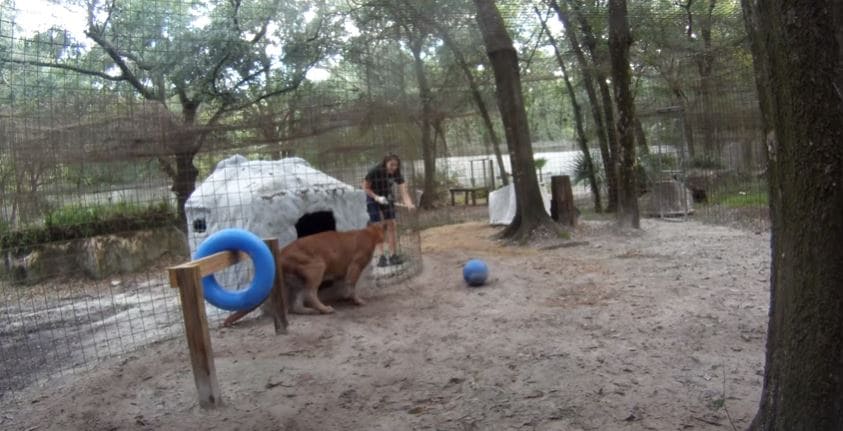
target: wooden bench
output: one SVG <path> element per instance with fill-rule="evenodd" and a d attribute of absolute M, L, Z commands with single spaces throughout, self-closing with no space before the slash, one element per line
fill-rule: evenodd
<path fill-rule="evenodd" d="M 476 206 L 476 197 L 477 193 L 482 191 L 487 192 L 486 197 L 488 204 L 488 189 L 485 187 L 471 187 L 467 188 L 451 188 L 449 189 L 451 201 L 451 205 L 455 207 L 455 193 L 464 193 L 464 203 L 468 206 L 469 194 L 471 198 L 471 204 Z"/>

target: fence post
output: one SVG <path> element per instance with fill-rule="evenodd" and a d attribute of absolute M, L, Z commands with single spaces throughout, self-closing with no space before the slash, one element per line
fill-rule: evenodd
<path fill-rule="evenodd" d="M 286 334 L 288 326 L 288 302 L 287 293 L 283 286 L 283 274 L 281 265 L 280 250 L 280 244 L 277 238 L 263 240 L 273 254 L 275 265 L 275 277 L 273 286 L 269 296 L 270 303 L 273 315 L 275 334 Z"/>
<path fill-rule="evenodd" d="M 186 334 L 195 383 L 198 393 L 200 406 L 204 408 L 212 408 L 221 404 L 220 390 L 217 379 L 205 308 L 199 264 L 187 264 L 169 269 L 171 281 L 175 281 L 179 289 L 184 320 Z"/>
<path fill-rule="evenodd" d="M 488 190 L 491 191 L 496 190 L 495 173 L 493 160 L 489 159 L 489 167 L 491 182 L 491 188 Z"/>
<path fill-rule="evenodd" d="M 551 176 L 551 217 L 558 222 L 564 225 L 572 227 L 576 226 L 576 211 L 574 207 L 572 188 L 569 176 Z"/>

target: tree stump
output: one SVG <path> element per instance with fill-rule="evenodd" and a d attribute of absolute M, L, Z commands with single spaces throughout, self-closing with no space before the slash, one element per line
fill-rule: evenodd
<path fill-rule="evenodd" d="M 574 205 L 571 181 L 569 176 L 551 176 L 551 218 L 556 221 L 566 226 L 575 227 L 577 222 L 576 211 Z"/>

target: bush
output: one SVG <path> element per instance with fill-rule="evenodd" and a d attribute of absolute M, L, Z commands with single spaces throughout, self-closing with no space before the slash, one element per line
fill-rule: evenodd
<path fill-rule="evenodd" d="M 590 183 L 589 174 L 585 161 L 585 156 L 580 151 L 577 155 L 574 161 L 574 166 L 572 182 L 576 185 L 582 184 L 591 188 L 595 186 L 600 188 L 605 182 L 605 178 L 602 161 L 599 153 L 593 152 L 591 153 L 597 184 L 593 185 Z"/>
<path fill-rule="evenodd" d="M 155 228 L 177 224 L 177 212 L 167 203 L 161 203 L 144 206 L 121 202 L 114 205 L 96 205 L 84 207 L 66 206 L 55 210 L 46 215 L 44 226 L 33 226 L 15 230 L 0 229 L 0 249 L 27 247 L 37 244 L 83 238 L 120 232 Z"/>

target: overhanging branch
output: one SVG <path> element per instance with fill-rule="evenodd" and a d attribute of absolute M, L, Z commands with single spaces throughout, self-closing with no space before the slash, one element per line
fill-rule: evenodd
<path fill-rule="evenodd" d="M 121 76 L 141 94 L 145 98 L 149 100 L 159 100 L 156 94 L 141 83 L 139 79 L 135 75 L 128 66 L 123 58 L 115 47 L 93 28 L 90 28 L 85 31 L 86 36 L 93 40 L 103 49 L 115 63 L 121 72 Z"/>
<path fill-rule="evenodd" d="M 17 64 L 21 64 L 35 66 L 52 68 L 72 71 L 76 73 L 92 76 L 111 81 L 126 81 L 125 77 L 121 75 L 118 76 L 110 75 L 106 73 L 87 69 L 67 64 L 28 60 L 10 59 L 6 59 L 1 61 Z"/>

